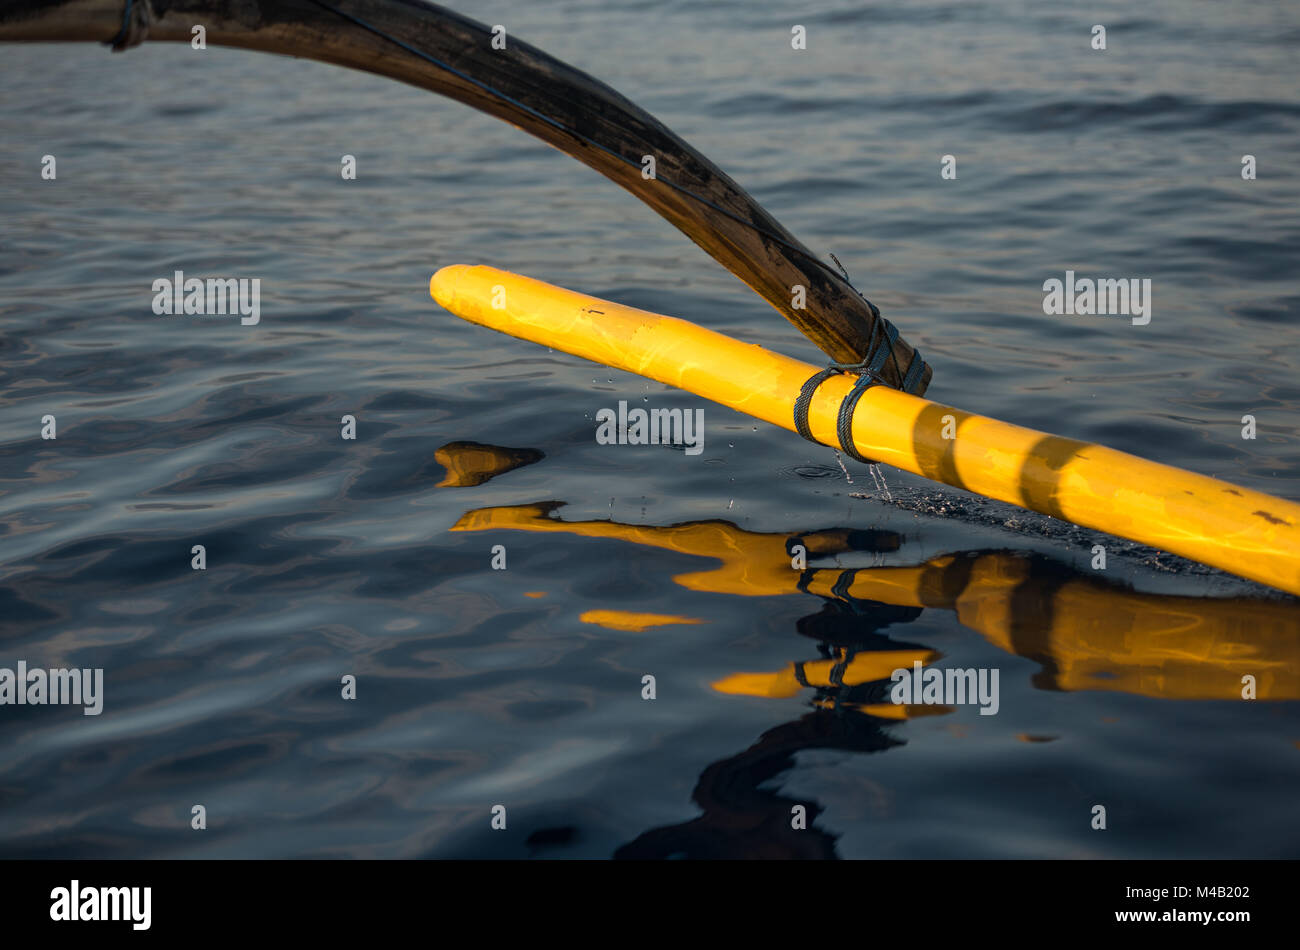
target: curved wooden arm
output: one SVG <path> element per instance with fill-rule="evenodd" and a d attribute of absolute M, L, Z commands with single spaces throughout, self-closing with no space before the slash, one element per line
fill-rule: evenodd
<path fill-rule="evenodd" d="M 208 43 L 304 57 L 379 74 L 456 99 L 515 125 L 591 167 L 641 199 L 762 296 L 834 360 L 854 363 L 868 353 L 879 316 L 847 282 L 825 265 L 714 164 L 639 107 L 594 78 L 511 36 L 504 50 L 491 48 L 491 29 L 444 8 L 412 0 L 133 0 L 130 29 L 122 47 L 148 40 L 190 42 L 194 24 L 204 25 Z M 0 0 L 0 41 L 110 41 L 121 33 L 126 0 Z M 887 384 L 900 387 L 915 350 L 900 338 L 880 372 Z M 644 155 L 654 155 L 658 178 L 647 180 L 640 173 Z M 932 372 L 927 365 L 910 391 L 924 393 Z M 806 308 L 793 308 L 794 285 L 806 287 Z"/>

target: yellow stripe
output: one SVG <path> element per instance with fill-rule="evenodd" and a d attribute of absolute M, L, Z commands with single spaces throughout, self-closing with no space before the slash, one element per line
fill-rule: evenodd
<path fill-rule="evenodd" d="M 861 398 L 853 422 L 852 435 L 859 453 L 924 477 L 1178 554 L 1300 595 L 1300 505 L 1093 444 L 1062 438 L 990 419 L 876 385 Z M 793 431 L 792 407 L 803 383 L 819 368 L 681 321 L 587 296 L 493 268 L 455 265 L 433 274 L 429 288 L 436 302 L 469 321 L 683 389 Z M 826 380 L 811 401 L 809 418 L 812 435 L 824 444 L 835 446 L 837 409 L 854 382 L 846 375 Z M 942 435 L 949 415 L 956 438 Z"/>

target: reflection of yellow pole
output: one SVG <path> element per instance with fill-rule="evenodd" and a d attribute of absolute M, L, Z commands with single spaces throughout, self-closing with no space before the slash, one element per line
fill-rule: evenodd
<path fill-rule="evenodd" d="M 1115 690 L 1168 699 L 1232 699 L 1242 697 L 1242 676 L 1254 676 L 1258 700 L 1300 700 L 1300 608 L 1277 599 L 1182 597 L 1127 590 L 1087 574 L 1041 580 L 1034 577 L 1030 559 L 996 550 L 975 555 L 940 555 L 920 565 L 862 568 L 850 577 L 841 592 L 858 600 L 955 611 L 960 622 L 1006 651 L 1048 664 L 1054 686 L 1066 690 Z M 808 593 L 833 599 L 845 573 L 838 567 L 793 571 L 784 545 L 793 535 L 751 533 L 722 520 L 665 526 L 627 525 L 607 520 L 567 522 L 551 517 L 547 505 L 483 508 L 464 514 L 452 531 L 522 530 L 614 539 L 723 561 L 719 568 L 674 576 L 674 582 L 693 590 L 750 597 L 797 594 L 801 577 Z M 797 534 L 813 557 L 847 550 L 848 532 L 838 529 Z M 783 674 L 743 674 L 750 689 L 723 690 L 769 695 L 767 683 L 794 681 L 789 670 Z"/>
<path fill-rule="evenodd" d="M 478 509 L 462 515 L 451 531 L 515 529 L 536 532 L 561 532 L 587 537 L 610 538 L 672 551 L 721 559 L 724 565 L 717 569 L 678 575 L 673 579 L 683 587 L 699 591 L 755 596 L 796 594 L 800 573 L 792 568 L 785 536 L 744 531 L 725 521 L 695 522 L 669 526 L 627 525 L 609 521 L 568 522 L 548 517 L 547 508 L 539 504 Z M 811 557 L 848 551 L 848 530 L 814 532 L 799 538 Z"/>
<path fill-rule="evenodd" d="M 730 694 L 785 698 L 797 695 L 802 689 L 810 687 L 853 686 L 889 678 L 898 669 L 911 670 L 914 662 L 929 664 L 938 659 L 939 654 L 931 650 L 914 649 L 889 651 L 866 651 L 855 654 L 846 664 L 836 660 L 820 660 L 794 664 L 777 673 L 737 673 L 713 684 L 714 690 Z"/>
<path fill-rule="evenodd" d="M 1037 432 L 945 406 L 882 386 L 873 386 L 859 399 L 851 435 L 860 454 L 941 482 L 1179 554 L 1300 595 L 1300 505 L 1095 445 Z M 803 384 L 819 368 L 678 320 L 616 304 L 488 267 L 451 266 L 434 274 L 429 285 L 434 299 L 454 313 L 472 322 L 681 388 L 793 431 L 792 406 Z M 810 431 L 819 442 L 835 446 L 838 409 L 854 383 L 851 377 L 838 374 L 821 385 L 810 402 Z"/>
<path fill-rule="evenodd" d="M 880 680 L 888 680 L 896 669 L 911 670 L 914 661 L 929 665 L 939 658 L 939 653 L 927 650 L 863 651 L 846 660 L 843 650 L 839 659 L 793 663 L 778 673 L 736 673 L 712 684 L 715 690 L 724 694 L 783 699 L 795 696 L 807 688 L 826 687 L 851 687 Z M 844 702 L 840 706 L 878 717 L 901 720 L 927 714 L 940 714 L 951 712 L 951 707 L 895 704 L 867 704 Z"/>
<path fill-rule="evenodd" d="M 1117 691 L 1170 699 L 1242 699 L 1246 676 L 1252 677 L 1254 697 L 1260 700 L 1300 700 L 1300 609 L 1278 601 L 1240 598 L 1218 599 L 1158 595 L 1114 588 L 1084 574 L 1044 586 L 1035 601 L 1045 619 L 1028 621 L 1016 614 L 1017 591 L 1035 597 L 1028 561 L 1003 554 L 988 554 L 975 559 L 967 586 L 952 602 L 960 622 L 1005 650 L 1047 663 L 1051 684 L 1060 689 Z"/>

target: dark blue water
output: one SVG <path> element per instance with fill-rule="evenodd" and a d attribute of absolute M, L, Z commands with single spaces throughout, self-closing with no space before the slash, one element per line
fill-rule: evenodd
<path fill-rule="evenodd" d="M 820 357 L 795 329 L 665 222 L 594 172 L 502 123 L 427 93 L 321 64 L 236 51 L 148 45 L 117 57 L 91 45 L 0 49 L 0 666 L 104 668 L 104 710 L 0 705 L 0 855 L 77 857 L 418 856 L 1260 857 L 1300 855 L 1300 608 L 1293 599 L 1183 561 L 887 471 L 888 497 L 858 465 L 847 482 L 831 451 L 685 394 L 465 324 L 428 299 L 428 275 L 447 263 L 486 263 L 691 321 L 813 361 Z M 1300 498 L 1300 179 L 1293 163 L 1300 141 L 1300 7 L 1249 3 L 922 3 L 708 4 L 603 2 L 483 3 L 466 10 L 606 80 L 708 154 L 813 249 L 831 252 L 936 368 L 931 397 L 1009 421 L 1122 449 L 1294 500 Z M 915 657 L 945 668 L 998 669 L 1000 709 L 886 710 L 888 670 Z M 1153 279 L 1152 322 L 1043 315 L 1041 282 L 1065 272 Z M 595 412 L 618 402 L 706 409 L 704 453 L 595 444 Z M 262 280 L 261 322 L 153 314 L 151 283 L 176 271 Z M 826 540 L 801 589 L 784 550 L 793 537 Z M 791 24 L 807 26 L 809 50 L 790 50 Z M 1105 573 L 1089 567 L 1099 537 L 1111 555 Z M 1108 25 L 1108 49 L 1089 48 L 1092 24 Z M 339 177 L 342 154 L 358 157 L 358 180 Z M 1241 700 L 1241 676 L 1257 677 L 1260 699 Z M 957 180 L 939 178 L 943 154 L 957 157 Z M 1241 439 L 1242 415 L 1258 417 L 1258 439 Z M 57 180 L 40 180 L 44 154 L 57 156 Z M 1258 180 L 1241 179 L 1242 155 L 1256 156 Z M 207 570 L 190 570 L 194 544 L 207 547 Z M 357 440 L 340 439 L 342 415 L 357 418 Z M 207 808 L 207 830 L 190 828 L 193 805 Z M 40 438 L 44 415 L 57 417 L 57 440 Z M 507 806 L 507 829 L 491 828 L 492 806 Z M 343 676 L 357 677 L 357 699 L 341 699 Z"/>

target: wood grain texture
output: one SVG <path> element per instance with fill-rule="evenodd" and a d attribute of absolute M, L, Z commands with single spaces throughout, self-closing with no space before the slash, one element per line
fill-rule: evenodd
<path fill-rule="evenodd" d="M 444 95 L 502 119 L 574 157 L 638 197 L 759 294 L 835 361 L 854 362 L 866 355 L 878 317 L 858 293 L 794 237 L 721 170 L 656 119 L 598 80 L 511 36 L 505 50 L 492 50 L 490 28 L 444 8 L 412 0 L 325 0 L 361 25 L 312 0 L 133 0 L 133 24 L 127 45 L 146 40 L 189 42 L 194 24 L 204 24 L 209 44 L 299 56 L 378 74 Z M 110 41 L 121 30 L 125 0 L 0 0 L 0 41 Z M 880 375 L 897 388 L 912 359 L 915 349 L 900 337 Z M 655 155 L 658 179 L 645 180 L 641 175 L 642 155 Z M 806 309 L 793 309 L 793 286 L 806 287 Z M 913 393 L 923 394 L 933 373 L 928 365 Z M 429 55 L 455 72 L 430 62 L 417 54 Z M 378 33 L 399 39 L 409 50 Z"/>

